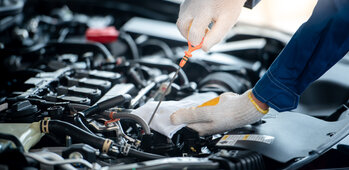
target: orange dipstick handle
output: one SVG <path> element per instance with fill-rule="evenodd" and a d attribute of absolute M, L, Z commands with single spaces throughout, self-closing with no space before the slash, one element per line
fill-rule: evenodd
<path fill-rule="evenodd" d="M 191 56 L 192 58 L 192 54 L 191 54 L 192 52 L 201 48 L 205 38 L 205 35 L 199 45 L 195 46 L 192 46 L 192 45 L 190 41 L 188 41 L 188 49 L 189 50 L 185 51 L 185 55 L 184 56 L 181 60 L 179 64 L 179 65 L 182 69 L 183 67 L 189 59 Z"/>

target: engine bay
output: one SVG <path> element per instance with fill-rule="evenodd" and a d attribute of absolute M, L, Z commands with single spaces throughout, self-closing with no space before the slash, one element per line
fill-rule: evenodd
<path fill-rule="evenodd" d="M 185 169 L 280 169 L 319 168 L 319 160 L 330 157 L 339 160 L 348 159 L 347 152 L 331 148 L 349 134 L 349 102 L 349 81 L 342 83 L 324 78 L 318 82 L 330 82 L 342 95 L 328 108 L 322 108 L 327 114 L 318 115 L 308 110 L 307 102 L 315 100 L 305 97 L 313 95 L 312 88 L 306 92 L 297 111 L 281 113 L 272 110 L 259 122 L 224 133 L 201 137 L 192 129 L 184 127 L 169 138 L 152 129 L 145 120 L 131 112 L 150 101 L 158 101 L 175 72 L 187 46 L 186 40 L 177 32 L 175 22 L 179 4 L 167 1 L 150 0 L 146 2 L 105 0 L 101 1 L 15 0 L 5 0 L 0 3 L 0 48 L 2 80 L 0 86 L 0 166 L 9 169 Z M 203 98 L 227 92 L 234 92 L 240 94 L 253 87 L 290 39 L 290 35 L 277 30 L 239 23 L 232 29 L 227 38 L 208 53 L 197 51 L 178 75 L 165 97 L 165 101 L 175 101 L 198 97 Z M 348 70 L 348 56 L 337 66 Z M 349 166 L 345 160 L 337 166 Z"/>

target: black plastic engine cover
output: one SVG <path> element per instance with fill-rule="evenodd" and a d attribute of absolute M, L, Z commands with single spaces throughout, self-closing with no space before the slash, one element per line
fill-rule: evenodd
<path fill-rule="evenodd" d="M 236 129 L 226 135 L 234 135 L 236 140 L 234 141 L 231 136 L 232 143 L 228 144 L 228 137 L 224 136 L 222 138 L 216 145 L 220 148 L 242 148 L 258 152 L 268 157 L 280 162 L 285 163 L 292 160 L 296 162 L 300 160 L 309 159 L 313 160 L 325 152 L 342 139 L 349 134 L 349 116 L 337 121 L 329 122 L 299 113 L 291 112 L 278 113 L 274 110 L 271 110 L 268 116 L 259 124 Z M 267 137 L 263 139 L 262 135 L 266 135 Z M 236 137 L 238 135 L 243 136 L 242 138 Z M 258 139 L 257 135 L 260 135 Z M 226 141 L 223 140 L 225 137 Z"/>

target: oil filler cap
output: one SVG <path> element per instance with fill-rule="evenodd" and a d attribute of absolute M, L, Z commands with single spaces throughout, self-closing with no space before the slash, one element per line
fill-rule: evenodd
<path fill-rule="evenodd" d="M 109 26 L 111 27 L 99 28 L 88 28 L 85 34 L 86 34 L 86 39 L 89 41 L 104 43 L 109 43 L 113 42 L 117 40 L 119 35 L 119 31 L 113 26 Z"/>

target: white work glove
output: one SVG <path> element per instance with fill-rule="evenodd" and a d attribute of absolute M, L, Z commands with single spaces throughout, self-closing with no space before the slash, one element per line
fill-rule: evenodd
<path fill-rule="evenodd" d="M 156 131 L 170 138 L 179 130 L 186 126 L 186 124 L 181 124 L 173 125 L 170 120 L 170 115 L 174 112 L 182 108 L 186 108 L 190 107 L 197 106 L 211 98 L 218 96 L 214 93 L 207 92 L 209 93 L 203 93 L 192 95 L 183 99 L 180 101 L 163 101 L 160 106 L 155 115 L 150 125 L 151 128 Z M 154 110 L 158 103 L 158 101 L 149 101 L 149 102 L 133 111 L 132 114 L 136 114 L 142 118 L 147 122 L 149 122 L 151 116 Z"/>
<path fill-rule="evenodd" d="M 186 126 L 185 124 L 181 124 L 175 125 L 171 124 L 170 117 L 171 114 L 177 110 L 181 108 L 192 107 L 192 106 L 196 106 L 200 103 L 198 103 L 194 101 L 187 102 L 189 101 L 163 101 L 161 104 L 150 125 L 151 128 L 156 131 L 170 138 L 179 130 Z M 158 101 L 150 101 L 152 102 L 147 102 L 146 104 L 139 108 L 133 111 L 132 114 L 135 114 L 141 117 L 148 123 L 154 110 L 158 103 Z"/>
<path fill-rule="evenodd" d="M 186 0 L 180 5 L 179 17 L 177 21 L 177 26 L 182 35 L 190 41 L 193 45 L 197 45 L 201 42 L 210 23 L 213 22 L 213 26 L 211 30 L 207 32 L 202 48 L 204 51 L 208 51 L 211 47 L 221 41 L 226 34 L 237 21 L 240 14 L 242 8 L 246 0 Z M 191 28 L 188 35 L 189 26 Z"/>
<path fill-rule="evenodd" d="M 224 93 L 218 97 L 207 102 L 200 106 L 183 109 L 177 111 L 171 115 L 171 121 L 173 125 L 182 124 L 187 124 L 188 127 L 197 131 L 199 134 L 201 136 L 213 134 L 220 133 L 240 127 L 245 125 L 254 123 L 260 120 L 269 110 L 262 110 L 253 100 L 251 96 L 251 90 L 247 90 L 244 94 L 240 95 L 230 92 Z"/>

